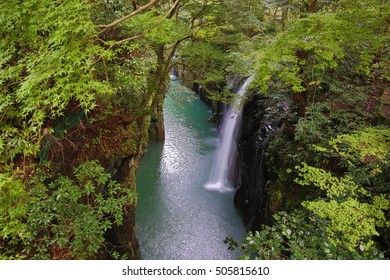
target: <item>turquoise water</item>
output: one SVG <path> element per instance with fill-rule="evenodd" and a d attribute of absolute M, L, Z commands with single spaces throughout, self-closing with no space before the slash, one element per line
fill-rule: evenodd
<path fill-rule="evenodd" d="M 207 121 L 212 111 L 203 102 L 181 85 L 179 81 L 173 80 L 166 98 L 164 108 L 166 139 L 164 143 L 154 143 L 150 144 L 137 173 L 137 190 L 138 194 L 137 219 L 137 236 L 140 242 L 141 254 L 142 259 L 231 259 L 236 257 L 222 241 L 228 236 L 235 236 L 239 238 L 243 235 L 244 229 L 239 214 L 233 207 L 233 192 L 224 193 L 207 190 L 204 186 L 208 180 L 218 142 L 217 130 Z"/>

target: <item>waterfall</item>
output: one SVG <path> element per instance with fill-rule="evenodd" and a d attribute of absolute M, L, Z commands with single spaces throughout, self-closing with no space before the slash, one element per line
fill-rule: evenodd
<path fill-rule="evenodd" d="M 234 157 L 234 153 L 236 153 L 236 128 L 239 123 L 241 113 L 241 109 L 237 110 L 236 106 L 229 106 L 224 115 L 224 119 L 222 125 L 220 140 L 220 144 L 217 149 L 209 179 L 205 186 L 208 190 L 214 190 L 223 192 L 228 191 L 233 191 L 234 189 L 230 186 L 228 176 L 231 165 Z M 237 93 L 238 97 L 243 96 L 246 92 L 247 87 L 253 81 L 253 75 L 246 80 Z M 238 102 L 237 96 L 235 99 L 234 105 Z"/>
<path fill-rule="evenodd" d="M 169 76 L 171 80 L 177 80 L 178 78 L 178 74 L 175 68 L 171 67 L 170 69 L 170 73 Z"/>

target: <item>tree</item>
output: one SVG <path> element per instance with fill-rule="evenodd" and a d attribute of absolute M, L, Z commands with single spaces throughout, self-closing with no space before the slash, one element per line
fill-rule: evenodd
<path fill-rule="evenodd" d="M 134 184 L 128 177 L 122 186 L 111 180 L 105 171 L 121 157 L 140 157 L 146 137 L 144 130 L 148 125 L 148 114 L 142 106 L 143 102 L 149 103 L 148 78 L 155 65 L 155 61 L 146 48 L 123 38 L 129 35 L 124 28 L 119 29 L 107 36 L 98 25 L 103 24 L 102 15 L 113 18 L 129 11 L 125 9 L 117 11 L 106 1 L 87 1 L 79 0 L 63 1 L 9 0 L 0 4 L 0 21 L 3 27 L 0 32 L 0 124 L 0 155 L 1 217 L 2 228 L 0 243 L 2 258 L 91 258 L 99 256 L 96 252 L 107 246 L 106 234 L 112 227 L 123 225 L 122 221 L 131 219 L 133 203 Z M 119 245 L 128 249 L 129 240 L 135 244 L 134 233 L 129 232 Z M 109 145 L 102 140 L 108 132 L 121 142 Z M 88 164 L 91 157 L 99 161 L 104 167 L 96 163 Z M 137 7 L 134 14 L 141 15 L 142 9 Z M 111 258 L 114 252 L 106 252 Z"/>
<path fill-rule="evenodd" d="M 381 15 L 387 11 L 382 5 L 381 1 L 364 1 L 349 5 L 341 2 L 338 11 L 332 12 L 312 13 L 306 17 L 294 20 L 287 30 L 270 41 L 264 49 L 259 52 L 257 66 L 257 83 L 265 93 L 269 86 L 276 81 L 282 81 L 286 86 L 286 90 L 292 91 L 300 116 L 305 116 L 308 101 L 325 86 L 324 74 L 343 65 L 347 67 L 345 58 L 352 54 L 359 54 L 355 64 L 349 66 L 350 71 L 360 71 L 369 72 L 369 66 L 374 56 L 383 46 L 383 39 L 387 34 L 382 32 L 387 24 L 386 17 Z"/>
<path fill-rule="evenodd" d="M 0 80 L 1 88 L 0 97 L 2 105 L 0 111 L 2 115 L 1 122 L 2 141 L 5 152 L 2 162 L 12 160 L 18 155 L 29 156 L 38 154 L 39 143 L 43 135 L 43 128 L 49 119 L 54 119 L 62 115 L 71 100 L 75 100 L 86 113 L 96 106 L 96 96 L 113 93 L 106 83 L 93 78 L 94 61 L 99 54 L 103 55 L 104 49 L 94 42 L 96 34 L 94 25 L 89 18 L 88 6 L 79 1 L 75 0 L 59 3 L 51 1 L 25 1 L 11 0 L 0 4 L 1 11 L 0 20 L 2 25 L 1 38 L 1 52 L 0 56 L 1 66 Z"/>

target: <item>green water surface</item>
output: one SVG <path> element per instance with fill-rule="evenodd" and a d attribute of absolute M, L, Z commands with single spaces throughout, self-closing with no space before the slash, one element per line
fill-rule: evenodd
<path fill-rule="evenodd" d="M 165 101 L 164 112 L 166 135 L 165 143 L 151 143 L 137 173 L 137 189 L 138 195 L 137 218 L 137 236 L 140 242 L 141 254 L 142 259 L 229 259 L 236 258 L 235 254 L 228 250 L 223 241 L 227 236 L 235 236 L 239 238 L 243 235 L 244 229 L 238 212 L 234 209 L 233 202 L 234 192 L 223 193 L 207 190 L 204 186 L 208 179 L 218 141 L 217 131 L 208 121 L 211 112 L 210 108 L 180 84 L 179 80 L 173 80 L 170 89 Z"/>

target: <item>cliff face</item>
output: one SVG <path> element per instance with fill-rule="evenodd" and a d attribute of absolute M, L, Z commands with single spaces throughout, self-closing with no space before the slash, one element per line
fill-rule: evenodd
<path fill-rule="evenodd" d="M 51 144 L 50 150 L 47 157 L 57 168 L 63 174 L 70 174 L 73 168 L 79 164 L 88 160 L 96 160 L 111 174 L 113 179 L 121 183 L 127 188 L 135 191 L 136 187 L 135 182 L 135 174 L 145 150 L 148 140 L 148 132 L 150 121 L 150 116 L 136 116 L 124 109 L 119 107 L 111 109 L 115 114 L 109 115 L 105 115 L 103 106 L 90 113 L 87 119 L 80 120 L 78 124 L 72 126 L 72 128 L 66 128 L 66 133 Z M 94 258 L 102 259 L 111 258 L 111 255 L 114 250 L 121 255 L 125 255 L 128 259 L 139 259 L 138 243 L 135 233 L 135 214 L 136 201 L 125 206 L 122 226 L 115 225 L 105 233 L 105 244 Z M 68 113 L 73 114 L 71 109 Z"/>
<path fill-rule="evenodd" d="M 267 148 L 270 137 L 283 127 L 284 119 L 287 114 L 288 106 L 285 100 L 281 97 L 267 97 L 257 94 L 250 99 L 243 108 L 240 127 L 238 133 L 238 163 L 236 184 L 237 188 L 234 200 L 235 206 L 242 211 L 243 220 L 248 230 L 259 229 L 263 223 L 267 223 L 270 217 L 270 202 L 268 192 L 269 181 L 274 177 L 269 171 L 267 164 Z"/>

